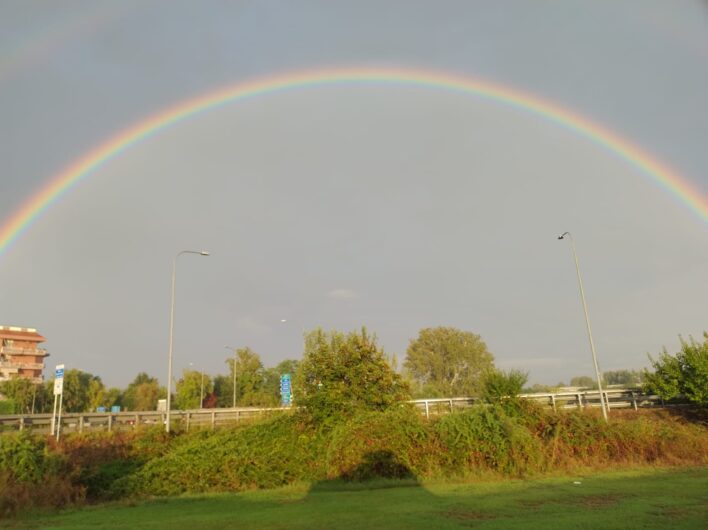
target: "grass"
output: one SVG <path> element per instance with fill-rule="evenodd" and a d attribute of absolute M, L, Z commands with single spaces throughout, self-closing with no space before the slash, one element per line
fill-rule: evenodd
<path fill-rule="evenodd" d="M 51 514 L 38 513 L 6 522 L 5 526 L 15 528 L 78 529 L 82 528 L 153 529 L 164 528 L 189 530 L 227 528 L 292 529 L 368 529 L 372 528 L 441 529 L 475 528 L 495 529 L 614 528 L 694 529 L 703 527 L 708 519 L 708 468 L 658 470 L 644 469 L 629 471 L 532 480 L 506 480 L 469 483 L 439 482 L 421 484 L 414 480 L 349 483 L 335 481 L 234 494 L 191 496 L 97 506 Z"/>

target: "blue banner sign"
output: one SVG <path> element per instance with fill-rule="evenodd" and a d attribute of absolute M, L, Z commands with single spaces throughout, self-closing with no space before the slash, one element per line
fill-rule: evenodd
<path fill-rule="evenodd" d="M 283 374 L 280 379 L 280 383 L 281 399 L 282 406 L 290 406 L 292 399 L 291 376 L 290 374 Z"/>

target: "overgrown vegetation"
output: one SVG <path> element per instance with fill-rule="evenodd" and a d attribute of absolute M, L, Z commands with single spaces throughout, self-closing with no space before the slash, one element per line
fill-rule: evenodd
<path fill-rule="evenodd" d="M 649 357 L 655 372 L 645 372 L 645 382 L 644 387 L 646 391 L 657 394 L 666 400 L 670 400 L 680 396 L 690 402 L 702 407 L 708 407 L 708 332 L 704 332 L 704 342 L 695 341 L 691 336 L 688 341 L 681 339 L 681 350 L 672 356 L 665 348 L 657 361 Z"/>
<path fill-rule="evenodd" d="M 54 507 L 115 499 L 271 488 L 300 482 L 319 483 L 370 479 L 374 477 L 407 478 L 461 477 L 466 479 L 483 476 L 516 477 L 630 465 L 708 465 L 708 427 L 663 410 L 614 412 L 609 424 L 594 410 L 553 411 L 517 397 L 526 381 L 525 372 L 486 370 L 479 382 L 482 402 L 464 411 L 426 420 L 406 399 L 410 397 L 407 384 L 390 366 L 384 353 L 365 330 L 347 334 L 317 330 L 307 336 L 305 356 L 297 370 L 300 409 L 275 414 L 258 422 L 212 431 L 166 434 L 159 428 L 122 433 L 68 434 L 60 443 L 23 432 L 0 436 L 0 514 L 6 516 L 34 506 Z M 701 381 L 706 344 L 684 343 L 682 353 L 675 358 L 664 355 L 656 371 L 700 403 L 703 398 L 696 382 Z M 136 382 L 134 400 L 155 396 L 147 387 L 156 384 L 146 376 Z M 246 352 L 238 360 L 252 359 Z"/>
<path fill-rule="evenodd" d="M 643 465 L 708 465 L 708 432 L 704 426 L 691 423 L 664 410 L 615 413 L 609 425 L 594 411 L 553 412 L 526 401 L 507 400 L 499 403 L 476 405 L 467 410 L 428 421 L 409 406 L 399 405 L 380 411 L 361 411 L 340 422 L 319 423 L 304 413 L 280 414 L 254 424 L 231 428 L 167 435 L 157 429 L 129 433 L 98 433 L 69 436 L 58 446 L 38 437 L 22 433 L 0 437 L 0 505 L 5 516 L 30 506 L 56 506 L 112 499 L 271 488 L 304 481 L 312 483 L 335 479 L 360 480 L 374 477 L 411 478 L 459 477 L 468 479 L 492 475 L 503 477 L 527 477 L 549 473 Z"/>

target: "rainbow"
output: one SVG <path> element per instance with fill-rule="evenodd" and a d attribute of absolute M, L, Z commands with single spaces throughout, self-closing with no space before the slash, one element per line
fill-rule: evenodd
<path fill-rule="evenodd" d="M 567 129 L 606 149 L 638 170 L 683 203 L 701 219 L 708 224 L 708 199 L 684 178 L 632 143 L 583 116 L 556 104 L 512 88 L 481 80 L 438 72 L 389 68 L 343 68 L 290 73 L 262 78 L 225 87 L 178 104 L 130 127 L 99 145 L 49 180 L 47 184 L 18 209 L 0 228 L 0 256 L 26 231 L 36 219 L 64 194 L 94 171 L 139 142 L 199 113 L 249 98 L 307 87 L 349 84 L 379 84 L 415 86 L 467 94 L 512 107 L 533 114 Z"/>

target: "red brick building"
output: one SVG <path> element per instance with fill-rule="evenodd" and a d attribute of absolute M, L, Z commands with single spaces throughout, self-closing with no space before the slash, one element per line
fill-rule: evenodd
<path fill-rule="evenodd" d="M 44 358 L 49 355 L 44 349 L 37 346 L 46 340 L 36 329 L 16 327 L 0 326 L 0 381 L 16 378 L 26 378 L 40 384 L 43 380 Z"/>

